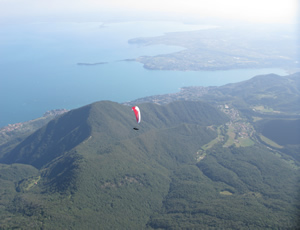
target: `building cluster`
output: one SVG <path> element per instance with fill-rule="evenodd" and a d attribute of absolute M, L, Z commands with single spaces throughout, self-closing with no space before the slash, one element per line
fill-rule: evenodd
<path fill-rule="evenodd" d="M 230 105 L 224 104 L 226 105 L 220 105 L 217 107 L 229 117 L 231 122 L 234 122 L 241 119 L 240 115 L 238 111 L 239 110 L 233 109 L 235 108 L 228 106 Z"/>
<path fill-rule="evenodd" d="M 33 122 L 36 120 L 30 120 L 32 121 L 27 121 L 22 123 L 8 124 L 8 125 L 1 128 L 0 129 L 0 134 L 3 134 L 8 133 L 13 131 L 18 130 L 21 128 L 25 128 Z M 60 115 L 69 111 L 70 110 L 64 109 L 56 109 L 54 110 L 48 111 L 42 116 L 45 117 L 54 117 Z"/>
<path fill-rule="evenodd" d="M 226 124 L 228 128 L 229 129 L 231 129 L 235 134 L 235 138 L 237 142 L 238 140 L 236 139 L 241 138 L 248 138 L 252 136 L 253 136 L 254 130 L 254 129 L 251 124 L 246 121 L 240 116 L 239 111 L 232 107 L 226 104 L 224 105 L 219 105 L 218 108 L 223 112 L 230 118 L 230 122 L 229 122 Z"/>
<path fill-rule="evenodd" d="M 0 133 L 9 132 L 16 130 L 22 127 L 23 125 L 23 123 L 17 123 L 13 124 L 9 124 L 6 126 L 0 129 Z"/>

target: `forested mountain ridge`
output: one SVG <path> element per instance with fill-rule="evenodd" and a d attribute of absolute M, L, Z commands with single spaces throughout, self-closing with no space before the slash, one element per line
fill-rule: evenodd
<path fill-rule="evenodd" d="M 230 84 L 223 86 L 218 89 L 222 94 L 227 95 L 231 95 L 235 97 L 239 98 L 245 101 L 247 105 L 252 107 L 257 106 L 263 105 L 265 107 L 269 107 L 274 110 L 289 113 L 296 114 L 294 113 L 300 114 L 300 106 L 296 106 L 300 104 L 300 73 L 290 75 L 286 76 L 281 76 L 273 74 L 266 75 L 253 77 L 252 79 L 242 82 L 235 84 Z"/>
<path fill-rule="evenodd" d="M 299 97 L 299 74 L 284 77 L 275 75 L 258 76 L 246 82 L 218 87 L 200 88 L 186 94 L 165 95 L 165 105 L 144 102 L 163 102 L 162 96 L 143 99 L 144 103 L 133 102 L 139 105 L 142 112 L 142 123 L 136 124 L 131 107 L 108 101 L 97 102 L 61 115 L 21 141 L 1 149 L 0 160 L 0 228 L 49 229 L 297 229 L 299 212 L 299 144 L 297 140 L 297 129 L 293 134 L 296 142 L 286 134 L 298 121 L 298 111 L 287 105 Z M 279 143 L 270 133 L 281 134 L 282 124 L 286 126 L 284 143 Z M 273 95 L 271 103 L 267 104 L 262 95 Z M 270 126 L 275 128 L 270 132 Z M 138 127 L 138 132 L 132 129 Z"/>
<path fill-rule="evenodd" d="M 217 103 L 228 103 L 233 104 L 236 106 L 243 106 L 251 109 L 259 106 L 269 107 L 275 110 L 292 114 L 300 114 L 300 106 L 298 106 L 300 102 L 300 72 L 298 72 L 293 74 L 285 76 L 281 76 L 274 74 L 262 75 L 256 76 L 248 80 L 236 83 L 229 84 L 218 87 L 183 87 L 180 92 L 166 95 L 156 95 L 138 99 L 127 104 L 130 104 L 148 102 L 152 102 L 160 104 L 164 104 L 179 100 L 193 100 L 197 101 L 201 100 L 216 104 Z"/>
<path fill-rule="evenodd" d="M 139 99 L 128 104 L 148 102 L 153 102 L 159 104 L 164 104 L 179 100 L 183 101 L 187 100 L 198 101 L 204 101 L 216 106 L 231 118 L 231 122 L 227 127 L 227 135 L 232 139 L 228 143 L 231 145 L 233 141 L 237 142 L 241 141 L 245 142 L 245 138 L 251 137 L 254 142 L 258 141 L 269 147 L 274 148 L 291 156 L 295 159 L 300 159 L 300 129 L 299 125 L 300 115 L 300 72 L 284 76 L 272 74 L 256 76 L 248 80 L 242 82 L 230 84 L 218 87 L 190 87 L 182 88 L 180 92 L 172 94 L 153 96 Z"/>
<path fill-rule="evenodd" d="M 48 124 L 29 136 L 12 150 L 8 154 L 4 155 L 1 161 L 4 163 L 20 163 L 29 164 L 39 169 L 63 153 L 68 151 L 75 147 L 88 137 L 90 131 L 86 121 L 89 110 L 88 106 L 78 110 L 73 110 L 58 118 L 51 120 Z"/>
<path fill-rule="evenodd" d="M 207 126 L 224 124 L 228 119 L 224 114 L 208 104 L 200 102 L 178 102 L 163 106 L 151 104 L 143 104 L 139 106 L 143 112 L 143 121 L 138 132 L 132 129 L 136 124 L 130 107 L 111 102 L 104 101 L 73 110 L 53 120 L 43 127 L 32 134 L 11 150 L 2 154 L 1 163 L 1 172 L 10 175 L 15 168 L 21 171 L 30 169 L 29 177 L 13 178 L 9 176 L 2 181 L 8 184 L 4 189 L 2 205 L 7 202 L 4 206 L 1 223 L 8 227 L 19 226 L 12 223 L 23 223 L 51 229 L 64 228 L 73 223 L 77 229 L 87 226 L 94 228 L 104 223 L 107 228 L 126 226 L 128 228 L 145 226 L 149 217 L 154 210 L 158 210 L 164 196 L 167 192 L 170 179 L 169 176 L 173 168 L 180 164 L 195 162 L 196 152 L 201 146 L 215 138 L 217 134 Z M 83 215 L 78 211 L 86 206 L 86 211 Z M 12 189 L 9 197 L 5 196 L 8 189 Z M 78 215 L 86 220 L 75 220 Z M 67 206 L 71 212 L 64 212 Z M 62 204 L 56 203 L 63 199 Z M 70 219 L 69 223 L 63 217 Z M 129 205 L 132 210 L 128 210 Z M 141 211 L 138 215 L 137 210 Z"/>
<path fill-rule="evenodd" d="M 178 100 L 206 101 L 216 106 L 230 117 L 230 122 L 225 125 L 218 128 L 218 138 L 206 145 L 204 145 L 198 153 L 200 163 L 196 165 L 201 167 L 203 172 L 213 180 L 224 181 L 225 175 L 234 178 L 240 178 L 244 170 L 248 175 L 248 183 L 257 186 L 251 191 L 257 191 L 258 185 L 258 179 L 255 172 L 250 170 L 249 165 L 237 166 L 233 170 L 233 174 L 230 173 L 233 164 L 228 162 L 225 168 L 222 162 L 226 159 L 230 159 L 235 162 L 241 162 L 241 158 L 238 160 L 224 153 L 224 151 L 230 152 L 237 147 L 233 152 L 240 153 L 245 151 L 249 153 L 243 161 L 249 163 L 249 159 L 250 155 L 257 157 L 255 165 L 262 165 L 258 168 L 268 167 L 268 159 L 262 161 L 261 156 L 267 156 L 266 151 L 275 154 L 292 167 L 299 173 L 300 147 L 300 128 L 299 124 L 300 104 L 300 72 L 286 76 L 280 76 L 273 74 L 258 76 L 243 82 L 217 87 L 188 87 L 182 88 L 180 92 L 173 94 L 153 96 L 136 100 L 131 103 L 151 102 L 163 104 Z M 206 221 L 213 218 L 207 216 L 217 216 L 216 207 L 211 210 L 206 208 L 207 215 L 203 220 L 199 214 L 193 221 L 184 214 L 180 220 L 186 224 L 189 223 L 190 228 L 196 228 L 198 222 L 204 221 L 213 229 L 215 225 L 210 225 Z M 249 219 L 254 218 L 257 223 L 262 215 L 257 212 L 244 220 L 240 219 L 244 224 L 234 226 L 233 222 L 227 226 L 224 220 L 222 227 L 239 229 L 246 228 L 261 228 L 260 224 L 254 227 L 249 223 L 245 224 Z M 175 218 L 179 214 L 169 215 L 164 220 L 168 219 L 169 223 L 174 222 L 183 227 Z M 155 226 L 156 222 L 166 223 L 161 217 L 157 217 L 153 226 Z M 199 202 L 202 204 L 206 202 L 196 197 L 192 203 Z M 185 208 L 191 212 L 195 212 L 187 203 L 185 203 Z M 224 194 L 231 196 L 232 194 L 231 190 L 225 190 Z M 274 172 L 273 168 L 269 176 L 274 179 Z M 294 177 L 296 185 L 299 180 L 298 176 Z M 253 196 L 259 196 L 263 193 L 252 193 Z M 213 166 L 215 170 L 209 170 L 209 165 Z M 240 182 L 233 182 L 241 188 Z M 185 197 L 179 201 L 182 202 L 189 198 Z M 299 194 L 298 199 L 295 200 L 299 207 Z M 299 210 L 293 213 L 299 216 Z M 236 202 L 237 197 L 229 202 Z M 295 186 L 296 190 L 299 193 L 299 187 Z M 214 158 L 214 154 L 222 158 Z M 285 181 L 283 177 L 277 181 Z M 242 205 L 239 213 L 243 213 Z M 235 204 L 238 211 L 239 205 Z M 228 149 L 223 149 L 229 146 L 232 146 Z M 291 179 L 288 173 L 286 177 Z M 226 184 L 232 183 L 227 180 Z M 222 172 L 221 167 L 226 171 Z M 292 188 L 286 185 L 285 188 Z M 215 165 L 218 161 L 219 166 Z M 280 175 L 279 170 L 276 174 Z M 261 208 L 256 207 L 257 210 Z M 289 228 L 285 226 L 282 228 Z"/>

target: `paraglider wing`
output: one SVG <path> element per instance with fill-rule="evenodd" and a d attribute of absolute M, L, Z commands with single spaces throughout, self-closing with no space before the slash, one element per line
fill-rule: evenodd
<path fill-rule="evenodd" d="M 136 117 L 137 124 L 138 123 L 140 123 L 141 119 L 141 115 L 139 107 L 135 106 L 131 108 L 133 109 L 131 110 L 133 110 Z"/>

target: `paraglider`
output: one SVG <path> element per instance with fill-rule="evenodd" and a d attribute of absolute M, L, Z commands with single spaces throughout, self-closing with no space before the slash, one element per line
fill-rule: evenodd
<path fill-rule="evenodd" d="M 141 121 L 141 115 L 140 110 L 138 106 L 134 106 L 133 108 L 132 106 L 132 109 L 135 115 L 137 123 L 140 123 Z M 135 127 L 136 128 L 132 128 L 135 130 L 139 130 L 139 129 Z"/>

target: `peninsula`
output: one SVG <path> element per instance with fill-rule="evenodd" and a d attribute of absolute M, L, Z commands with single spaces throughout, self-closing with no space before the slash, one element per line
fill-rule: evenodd
<path fill-rule="evenodd" d="M 185 49 L 178 52 L 153 56 L 141 56 L 135 60 L 144 64 L 144 68 L 154 70 L 200 71 L 201 70 L 220 70 L 250 68 L 282 68 L 293 72 L 300 70 L 299 58 L 296 51 L 300 49 L 296 36 L 288 29 L 260 28 L 251 27 L 243 28 L 219 28 L 213 28 L 195 31 L 168 33 L 162 36 L 154 37 L 142 37 L 129 40 L 129 44 L 142 44 L 146 46 L 159 44 L 184 47 Z"/>
<path fill-rule="evenodd" d="M 94 63 L 77 63 L 77 65 L 82 66 L 92 66 L 99 65 L 108 64 L 108 62 L 98 62 Z"/>

